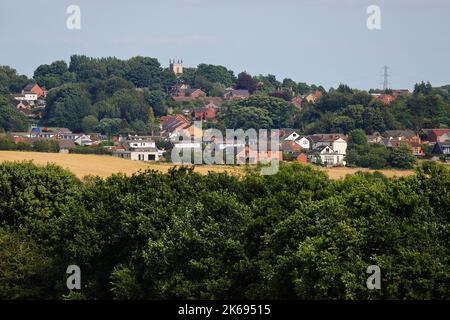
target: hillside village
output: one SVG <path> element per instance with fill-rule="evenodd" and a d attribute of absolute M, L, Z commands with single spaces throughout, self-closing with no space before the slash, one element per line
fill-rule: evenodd
<path fill-rule="evenodd" d="M 390 314 L 382 304 L 417 315 L 419 310 L 431 319 L 441 305 L 447 310 L 450 300 L 450 49 L 450 0 L 278 0 L 26 1 L 0 0 L 0 301 L 5 319 L 23 312 L 61 317 L 99 314 L 103 319 L 109 311 L 116 317 L 195 320 L 236 319 L 293 319 L 329 313 L 329 318 Z"/>
<path fill-rule="evenodd" d="M 256 148 L 228 141 L 217 143 L 207 135 L 201 136 L 206 128 L 213 128 L 220 122 L 219 115 L 235 103 L 244 103 L 253 97 L 259 97 L 256 90 L 264 86 L 264 82 L 248 79 L 240 74 L 237 83 L 221 90 L 220 95 L 207 92 L 182 81 L 166 88 L 168 101 L 170 106 L 165 113 L 156 117 L 151 131 L 146 134 L 128 133 L 84 132 L 80 130 L 73 132 L 68 128 L 39 125 L 46 110 L 47 98 L 49 91 L 33 82 L 28 83 L 21 91 L 10 95 L 17 111 L 29 119 L 30 125 L 28 131 L 6 133 L 6 137 L 15 143 L 15 147 L 7 143 L 0 144 L 1 149 L 31 150 L 67 153 L 93 153 L 109 155 L 125 159 L 139 161 L 171 161 L 170 153 L 173 148 L 181 149 L 185 152 L 196 152 L 215 147 L 225 151 L 233 150 L 237 164 L 247 163 L 254 164 L 266 160 L 291 161 L 328 166 L 344 166 L 349 165 L 347 158 L 349 135 L 341 132 L 307 132 L 303 129 L 279 127 L 278 150 L 261 151 Z M 430 158 L 450 161 L 450 129 L 442 128 L 421 128 L 420 131 L 406 130 L 386 130 L 382 132 L 374 131 L 366 135 L 367 144 L 384 146 L 388 150 L 395 150 L 405 145 L 416 158 Z M 282 99 L 298 112 L 305 108 L 313 109 L 320 104 L 325 91 L 318 87 L 313 87 L 307 92 L 286 92 L 286 88 L 280 88 L 269 94 L 274 99 Z M 387 92 L 372 90 L 369 98 L 387 108 L 397 100 L 413 95 L 409 90 L 391 90 Z M 182 79 L 185 69 L 181 61 L 170 60 L 169 72 L 178 79 Z M 192 141 L 179 141 L 180 136 L 190 137 Z M 202 128 L 198 128 L 193 122 L 202 122 Z M 143 88 L 135 87 L 136 92 L 143 92 Z M 40 148 L 32 147 L 44 141 Z"/>

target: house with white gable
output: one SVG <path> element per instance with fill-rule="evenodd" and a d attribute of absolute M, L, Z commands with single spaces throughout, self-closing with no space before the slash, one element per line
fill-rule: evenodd
<path fill-rule="evenodd" d="M 310 144 L 310 140 L 305 136 L 302 136 L 302 137 L 294 141 L 296 142 L 296 143 L 302 147 L 302 149 L 309 149 L 311 148 Z"/>
<path fill-rule="evenodd" d="M 338 138 L 332 142 L 331 147 L 332 147 L 334 151 L 338 152 L 339 154 L 346 155 L 346 151 L 348 146 L 347 141 L 342 138 Z"/>
<path fill-rule="evenodd" d="M 294 129 L 286 128 L 282 129 L 280 129 L 280 135 L 279 140 L 281 145 L 286 142 L 294 142 L 298 145 L 303 149 L 310 149 L 310 142 L 306 136 L 304 136 L 300 135 L 298 130 Z"/>
<path fill-rule="evenodd" d="M 284 129 L 280 129 L 280 136 L 279 140 L 282 141 L 293 141 L 297 140 L 300 136 L 300 135 L 295 129 L 285 128 Z"/>
<path fill-rule="evenodd" d="M 310 141 L 311 149 L 308 154 L 308 157 L 311 162 L 314 163 L 322 164 L 326 166 L 345 166 L 346 164 L 345 158 L 346 154 L 347 146 L 347 139 L 345 135 L 337 134 L 317 134 L 315 135 L 308 136 L 308 140 Z"/>
<path fill-rule="evenodd" d="M 79 145 L 82 146 L 91 146 L 93 143 L 92 139 L 87 135 L 81 135 L 77 138 L 76 138 L 74 142 Z"/>
<path fill-rule="evenodd" d="M 321 146 L 309 151 L 308 158 L 312 163 L 321 164 L 328 167 L 339 166 L 345 166 L 346 164 L 345 159 L 345 155 L 340 153 L 329 146 Z"/>

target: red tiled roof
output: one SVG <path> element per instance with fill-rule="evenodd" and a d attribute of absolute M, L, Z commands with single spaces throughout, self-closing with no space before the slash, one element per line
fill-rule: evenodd
<path fill-rule="evenodd" d="M 436 135 L 437 136 L 441 136 L 445 134 L 450 132 L 450 129 L 430 129 L 430 133 L 432 133 Z"/>

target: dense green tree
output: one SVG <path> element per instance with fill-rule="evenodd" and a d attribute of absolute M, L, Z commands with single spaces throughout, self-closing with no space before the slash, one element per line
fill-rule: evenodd
<path fill-rule="evenodd" d="M 38 84 L 42 87 L 44 87 L 48 90 L 56 87 L 68 82 L 74 82 L 76 79 L 76 74 L 69 72 L 69 70 L 66 62 L 60 60 L 51 63 L 50 65 L 47 64 L 41 65 L 34 71 L 34 75 L 33 77 Z"/>
<path fill-rule="evenodd" d="M 406 144 L 401 144 L 399 147 L 394 149 L 391 153 L 389 157 L 389 163 L 392 167 L 405 169 L 409 169 L 413 168 L 417 161 L 411 150 L 410 146 Z"/>
<path fill-rule="evenodd" d="M 272 93 L 280 89 L 282 85 L 276 78 L 276 76 L 270 74 L 266 76 L 260 75 L 255 78 L 255 80 L 259 83 L 258 87 L 258 91 L 268 94 L 268 93 Z"/>
<path fill-rule="evenodd" d="M 0 95 L 0 131 L 26 131 L 29 126 L 27 118 L 15 108 L 7 97 Z"/>
<path fill-rule="evenodd" d="M 120 130 L 123 126 L 123 120 L 119 118 L 104 118 L 100 120 L 98 124 L 94 129 L 97 132 L 111 136 L 111 135 L 119 133 Z"/>
<path fill-rule="evenodd" d="M 347 106 L 352 104 L 351 101 L 351 94 L 347 92 L 331 91 L 330 92 L 323 94 L 319 100 L 316 106 L 319 111 L 324 112 L 335 112 Z"/>
<path fill-rule="evenodd" d="M 22 75 L 18 75 L 16 70 L 8 66 L 4 66 L 0 65 L 0 88 L 4 88 L 5 92 L 3 93 L 17 93 L 21 91 L 30 81 L 26 76 Z M 0 92 L 1 94 L 1 89 Z"/>
<path fill-rule="evenodd" d="M 186 84 L 188 85 L 193 86 L 195 85 L 195 80 L 197 69 L 195 68 L 185 68 L 187 67 L 183 68 L 183 74 L 179 76 L 178 82 Z"/>
<path fill-rule="evenodd" d="M 197 75 L 194 80 L 194 87 L 202 90 L 207 93 L 208 93 L 213 89 L 214 83 L 209 80 L 205 77 L 201 75 Z"/>
<path fill-rule="evenodd" d="M 225 90 L 226 89 L 224 85 L 220 83 L 213 83 L 209 91 L 207 92 L 208 94 L 208 96 L 215 97 L 223 97 Z"/>
<path fill-rule="evenodd" d="M 345 94 L 353 94 L 353 90 L 347 85 L 343 84 L 339 84 L 338 89 L 337 87 L 336 92 L 342 93 Z"/>
<path fill-rule="evenodd" d="M 120 118 L 130 123 L 133 121 L 138 120 L 146 121 L 148 118 L 148 111 L 149 105 L 145 98 L 143 94 L 134 90 L 124 90 L 117 91 L 108 101 L 120 112 Z"/>
<path fill-rule="evenodd" d="M 348 137 L 349 137 L 348 144 L 346 159 L 348 165 L 376 169 L 380 169 L 385 168 L 388 164 L 388 159 L 390 154 L 387 148 L 383 145 L 378 144 L 374 143 L 369 144 L 365 132 L 361 129 L 357 129 L 349 132 Z"/>
<path fill-rule="evenodd" d="M 82 129 L 84 133 L 91 133 L 95 131 L 95 127 L 98 125 L 98 121 L 97 117 L 91 115 L 84 117 L 82 120 Z"/>
<path fill-rule="evenodd" d="M 134 83 L 135 87 L 149 87 L 152 89 L 162 89 L 163 84 L 161 78 L 162 69 L 157 59 L 153 58 L 143 57 L 137 56 L 139 57 L 134 57 L 128 60 L 128 68 L 127 72 L 124 77 L 128 80 Z"/>
<path fill-rule="evenodd" d="M 151 91 L 146 91 L 145 94 L 145 99 L 152 108 L 155 115 L 156 116 L 162 116 L 166 114 L 167 112 L 167 108 L 168 108 L 166 100 L 167 95 L 162 91 L 160 90 L 155 90 Z"/>
<path fill-rule="evenodd" d="M 293 92 L 287 89 L 283 89 L 275 92 L 273 92 L 268 94 L 269 96 L 278 98 L 282 99 L 286 101 L 291 101 L 293 97 Z"/>
<path fill-rule="evenodd" d="M 32 143 L 32 147 L 34 151 L 41 152 L 46 152 L 55 153 L 59 152 L 60 148 L 58 142 L 53 140 L 37 140 Z"/>
<path fill-rule="evenodd" d="M 415 84 L 414 90 L 414 94 L 422 94 L 427 95 L 432 93 L 433 88 L 430 82 L 428 82 L 425 84 L 426 83 L 422 81 L 421 83 Z"/>
<path fill-rule="evenodd" d="M 54 165 L 38 166 L 28 163 L 4 163 L 0 164 L 0 270 L 0 296 L 4 299 L 56 299 L 375 299 L 448 299 L 450 276 L 447 271 L 450 262 L 449 239 L 450 172 L 446 167 L 426 162 L 416 175 L 404 178 L 387 178 L 380 174 L 356 174 L 337 181 L 330 181 L 323 172 L 302 165 L 282 165 L 276 175 L 262 176 L 256 171 L 249 171 L 242 177 L 213 173 L 203 176 L 193 172 L 192 168 L 171 169 L 167 174 L 151 171 L 141 172 L 132 176 L 114 175 L 106 179 L 90 177 L 81 182 L 71 174 Z M 68 264 L 78 264 L 82 270 L 82 291 L 69 294 L 63 281 Z M 382 269 L 382 289 L 371 291 L 366 288 L 367 266 L 377 264 Z"/>
<path fill-rule="evenodd" d="M 49 125 L 54 126 L 66 127 L 76 132 L 82 131 L 82 119 L 90 113 L 91 109 L 91 101 L 89 93 L 81 86 L 77 84 L 67 84 L 60 87 L 50 90 L 47 97 L 47 104 L 43 116 L 43 122 Z"/>
<path fill-rule="evenodd" d="M 273 124 L 269 111 L 264 109 L 251 106 L 230 106 L 223 112 L 219 116 L 219 120 L 223 121 L 227 129 L 242 129 L 246 130 L 252 128 L 256 130 L 261 129 L 268 129 L 272 128 Z"/>
<path fill-rule="evenodd" d="M 4 300 L 29 299 L 37 299 L 46 297 L 49 287 L 45 280 L 47 280 L 46 274 L 50 265 L 50 258 L 45 255 L 43 251 L 30 236 L 25 236 L 22 232 L 13 230 L 9 228 L 0 228 L 0 299 Z"/>
<path fill-rule="evenodd" d="M 241 72 L 238 76 L 236 83 L 236 89 L 245 89 L 252 93 L 257 90 L 257 81 L 249 74 L 245 72 Z"/>
<path fill-rule="evenodd" d="M 350 131 L 348 134 L 348 147 L 352 148 L 351 147 L 360 145 L 362 146 L 367 145 L 368 142 L 367 137 L 365 133 L 362 129 L 357 129 Z"/>
<path fill-rule="evenodd" d="M 332 121 L 331 124 L 332 127 L 330 131 L 340 133 L 347 133 L 355 128 L 355 122 L 351 117 L 345 116 L 335 116 Z"/>
<path fill-rule="evenodd" d="M 310 86 L 305 83 L 301 82 L 297 84 L 297 92 L 302 95 L 309 93 L 311 89 L 310 90 Z"/>
<path fill-rule="evenodd" d="M 136 121 L 131 122 L 130 126 L 132 130 L 135 134 L 139 134 L 141 135 L 150 133 L 149 132 L 149 126 L 144 121 L 140 120 L 136 120 Z"/>
<path fill-rule="evenodd" d="M 79 82 L 87 82 L 97 80 L 102 80 L 106 79 L 108 74 L 106 66 L 100 59 L 92 58 L 82 55 L 74 55 L 70 57 L 69 71 L 76 74 L 76 80 Z"/>
<path fill-rule="evenodd" d="M 296 94 L 300 93 L 298 91 L 298 87 L 297 83 L 293 80 L 289 78 L 285 78 L 282 83 L 282 87 L 286 90 L 290 91 L 291 93 L 296 95 Z"/>
<path fill-rule="evenodd" d="M 125 89 L 129 90 L 134 89 L 133 83 L 120 77 L 116 76 L 112 76 L 105 80 L 96 81 L 89 90 L 91 94 L 93 101 L 98 102 L 109 98 L 115 93 L 120 90 Z"/>
<path fill-rule="evenodd" d="M 236 125 L 240 125 L 244 128 L 250 128 L 250 124 L 245 124 L 244 118 L 240 116 L 236 110 L 242 108 L 251 108 L 249 109 L 245 109 L 248 120 L 255 119 L 259 117 L 264 120 L 256 127 L 261 128 L 267 128 L 266 125 L 270 125 L 276 128 L 282 128 L 289 127 L 293 124 L 296 108 L 291 104 L 281 99 L 262 95 L 254 95 L 247 99 L 235 101 L 230 104 L 224 109 L 219 116 L 227 125 L 236 128 Z M 262 111 L 258 113 L 258 109 Z M 240 121 L 236 119 L 240 117 Z M 256 122 L 252 122 L 253 125 Z"/>
<path fill-rule="evenodd" d="M 229 70 L 223 66 L 214 65 L 208 64 L 200 64 L 197 68 L 196 73 L 196 77 L 202 77 L 207 80 L 211 83 L 220 83 L 227 87 L 228 87 L 235 83 L 236 79 L 234 75 L 233 71 Z"/>
<path fill-rule="evenodd" d="M 383 145 L 377 144 L 364 144 L 362 145 L 354 145 L 347 150 L 346 161 L 349 166 L 354 166 L 375 169 L 382 169 L 387 167 L 390 165 L 388 161 L 390 154 L 389 150 Z"/>

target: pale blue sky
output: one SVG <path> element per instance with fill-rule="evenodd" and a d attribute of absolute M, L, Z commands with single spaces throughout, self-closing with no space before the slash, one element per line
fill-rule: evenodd
<path fill-rule="evenodd" d="M 287 77 L 300 81 L 335 87 L 341 82 L 363 89 L 380 87 L 382 80 L 382 66 L 386 64 L 391 68 L 391 83 L 393 88 L 411 88 L 416 81 L 428 80 L 437 85 L 450 84 L 450 0 L 217 0 L 38 0 L 32 1 L 0 0 L 0 64 L 11 66 L 30 76 L 38 65 L 61 59 L 68 61 L 70 55 L 75 53 L 98 57 L 113 56 L 127 58 L 137 55 L 157 57 L 163 66 L 167 66 L 169 58 L 182 58 L 186 66 L 195 66 L 201 63 L 222 64 L 238 73 L 244 70 L 252 74 L 274 74 L 280 79 Z M 382 31 L 369 31 L 366 26 L 366 8 L 372 4 L 380 5 L 382 16 Z M 80 5 L 82 29 L 74 31 L 66 29 L 66 8 L 72 4 Z"/>

